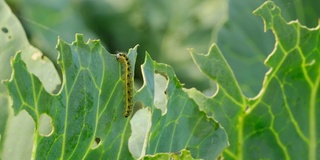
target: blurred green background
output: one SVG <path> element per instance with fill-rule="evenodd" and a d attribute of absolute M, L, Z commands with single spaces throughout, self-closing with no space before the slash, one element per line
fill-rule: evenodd
<path fill-rule="evenodd" d="M 263 22 L 260 17 L 255 16 L 251 13 L 265 1 L 261 0 L 246 0 L 242 1 L 232 0 L 119 0 L 45 0 L 6 0 L 23 25 L 31 43 L 38 48 L 55 63 L 56 68 L 60 71 L 59 67 L 56 63 L 57 53 L 55 46 L 59 37 L 70 43 L 74 41 L 74 33 L 83 33 L 87 39 L 100 39 L 108 51 L 113 54 L 119 51 L 126 51 L 139 43 L 136 71 L 137 84 L 142 83 L 140 68 L 146 51 L 151 54 L 152 58 L 159 62 L 166 63 L 172 66 L 181 82 L 188 88 L 194 87 L 211 95 L 216 85 L 211 82 L 200 72 L 192 61 L 187 48 L 193 48 L 200 53 L 206 53 L 212 43 L 216 42 L 233 70 L 244 94 L 253 98 L 260 90 L 264 76 L 268 69 L 263 63 L 267 56 L 272 52 L 275 42 L 274 38 L 271 32 L 264 33 Z M 276 0 L 275 3 L 282 9 L 282 13 L 287 21 L 298 19 L 304 26 L 315 27 L 320 14 L 320 2 L 316 0 Z"/>
<path fill-rule="evenodd" d="M 170 0 L 61 0 L 5 0 L 10 6 L 12 10 L 21 22 L 31 43 L 42 51 L 55 64 L 56 70 L 61 71 L 56 63 L 57 53 L 55 46 L 59 37 L 70 43 L 74 41 L 75 33 L 83 33 L 87 39 L 100 39 L 108 51 L 113 54 L 119 51 L 126 51 L 139 43 L 136 71 L 136 84 L 141 85 L 142 81 L 140 70 L 140 66 L 143 62 L 146 50 L 151 54 L 152 58 L 159 62 L 166 63 L 172 66 L 181 82 L 188 88 L 194 87 L 210 95 L 215 89 L 215 84 L 199 71 L 192 61 L 187 48 L 193 48 L 199 52 L 206 53 L 212 43 L 216 43 L 229 63 L 245 95 L 252 98 L 259 93 L 265 74 L 269 68 L 262 63 L 272 51 L 275 44 L 274 37 L 270 31 L 265 33 L 262 19 L 251 13 L 266 0 Z M 1 142 L 0 150 L 5 146 L 12 152 L 22 149 L 21 155 L 14 153 L 21 157 L 28 157 L 32 149 L 33 121 L 27 113 L 23 112 L 22 118 L 12 123 L 13 115 L 12 111 L 8 109 L 7 103 L 1 107 L 0 124 L 0 133 L 6 133 L 12 137 L 6 137 L 7 142 L 17 145 L 12 149 Z M 317 26 L 320 15 L 320 0 L 275 0 L 276 5 L 280 7 L 283 15 L 287 21 L 299 19 L 300 23 L 311 28 Z M 7 64 L 7 68 L 0 68 L 4 70 L 11 70 Z M 12 156 L 9 151 L 6 155 Z"/>

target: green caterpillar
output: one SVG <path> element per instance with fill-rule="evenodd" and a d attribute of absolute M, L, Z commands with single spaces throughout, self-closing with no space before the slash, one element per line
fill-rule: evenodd
<path fill-rule="evenodd" d="M 125 84 L 125 110 L 124 115 L 126 118 L 129 117 L 132 111 L 133 105 L 133 81 L 131 72 L 131 68 L 130 61 L 127 55 L 122 53 L 118 53 L 116 56 L 116 58 L 121 64 L 122 62 L 123 68 L 123 77 Z"/>

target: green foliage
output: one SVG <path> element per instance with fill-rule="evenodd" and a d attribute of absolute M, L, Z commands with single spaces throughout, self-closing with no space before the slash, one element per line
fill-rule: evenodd
<path fill-rule="evenodd" d="M 297 21 L 287 24 L 281 16 L 280 9 L 271 2 L 266 2 L 254 12 L 257 15 L 261 16 L 265 23 L 265 28 L 272 30 L 277 42 L 275 48 L 266 61 L 266 65 L 271 68 L 267 73 L 261 90 L 258 96 L 248 99 L 240 93 L 239 86 L 234 80 L 233 76 L 221 53 L 215 44 L 211 49 L 207 55 L 204 55 L 192 53 L 193 58 L 203 72 L 218 83 L 218 91 L 213 98 L 207 98 L 198 92 L 190 92 L 198 104 L 205 104 L 210 107 L 203 108 L 206 113 L 213 115 L 214 119 L 218 120 L 226 130 L 229 138 L 230 146 L 225 152 L 225 159 L 257 159 L 261 158 L 270 159 L 316 159 L 320 156 L 318 143 L 319 139 L 316 134 L 320 129 L 317 125 L 320 119 L 315 117 L 319 110 L 320 63 L 316 60 L 320 58 L 318 47 L 319 29 L 309 29 L 300 25 Z"/>
<path fill-rule="evenodd" d="M 11 74 L 10 60 L 19 49 L 24 53 L 21 56 L 28 68 L 30 72 L 34 73 L 43 83 L 47 91 L 53 92 L 60 82 L 58 74 L 52 63 L 48 58 L 44 57 L 42 53 L 31 45 L 30 44 L 20 23 L 16 17 L 11 11 L 4 1 L 0 1 L 0 74 L 0 82 L 6 79 L 9 79 Z M 3 83 L 0 83 L 0 154 L 2 159 L 22 159 L 25 157 L 31 157 L 33 130 L 34 123 L 28 114 L 24 111 L 19 114 L 20 115 L 15 117 L 11 107 L 12 103 L 10 100 L 9 94 Z"/>
<path fill-rule="evenodd" d="M 77 40 L 72 47 L 60 40 L 57 49 L 60 54 L 58 61 L 61 66 L 63 73 L 63 81 L 62 88 L 58 95 L 51 95 L 45 91 L 38 78 L 28 72 L 26 67 L 21 60 L 20 54 L 17 55 L 12 62 L 14 74 L 11 82 L 7 84 L 13 100 L 13 108 L 16 113 L 23 109 L 27 110 L 34 120 L 36 124 L 34 148 L 36 151 L 33 155 L 38 159 L 45 157 L 52 159 L 65 158 L 78 159 L 87 156 L 101 157 L 105 154 L 111 156 L 108 158 L 117 159 L 121 159 L 128 158 L 128 146 L 128 138 L 130 134 L 129 120 L 122 117 L 123 109 L 116 109 L 125 104 L 121 103 L 122 92 L 114 92 L 122 90 L 123 84 L 119 77 L 121 69 L 115 58 L 104 50 L 98 41 L 94 41 L 85 46 L 82 36 L 77 36 Z M 38 133 L 40 114 L 46 114 L 52 119 L 53 131 L 50 136 L 42 136 Z M 91 152 L 90 147 L 96 138 L 101 139 L 101 147 Z M 96 152 L 101 153 L 95 156 Z"/>
<path fill-rule="evenodd" d="M 320 119 L 315 116 L 319 112 L 320 100 L 319 102 L 320 94 L 319 90 L 320 80 L 320 64 L 318 60 L 320 58 L 320 54 L 318 49 L 320 45 L 318 41 L 319 37 L 319 27 L 313 29 L 309 29 L 301 25 L 296 21 L 287 24 L 281 16 L 281 12 L 279 8 L 272 3 L 269 2 L 257 9 L 254 13 L 262 17 L 264 21 L 266 29 L 271 29 L 273 32 L 277 41 L 275 50 L 272 52 L 265 62 L 271 69 L 267 74 L 263 86 L 264 90 L 256 97 L 250 101 L 250 107 L 252 108 L 251 115 L 246 118 L 244 122 L 247 126 L 244 135 L 248 135 L 246 142 L 248 145 L 257 143 L 257 138 L 265 139 L 265 143 L 262 144 L 258 155 L 246 154 L 249 157 L 264 157 L 288 159 L 303 159 L 307 157 L 310 159 L 317 159 L 320 157 L 319 146 L 319 138 L 316 133 L 320 131 L 319 125 Z M 263 116 L 255 125 L 252 121 L 264 111 L 269 113 Z M 273 150 L 267 155 L 262 149 L 270 149 L 271 146 Z M 251 147 L 246 147 L 250 150 L 254 149 Z M 258 133 L 263 132 L 264 134 Z"/>
<path fill-rule="evenodd" d="M 62 83 L 60 91 L 56 94 L 51 94 L 58 81 L 50 84 L 47 80 L 48 76 L 40 73 L 50 71 L 57 77 L 57 73 L 52 71 L 52 65 L 49 61 L 44 63 L 50 68 L 44 68 L 34 65 L 39 59 L 27 61 L 36 52 L 23 50 L 12 59 L 13 74 L 10 80 L 5 82 L 13 103 L 12 108 L 15 115 L 21 114 L 25 109 L 35 122 L 33 142 L 33 158 L 38 159 L 95 159 L 99 157 L 103 159 L 132 159 L 136 158 L 149 159 L 221 159 L 309 159 L 314 160 L 320 158 L 319 143 L 319 120 L 316 116 L 319 112 L 320 59 L 319 44 L 319 27 L 312 29 L 303 26 L 296 21 L 288 23 L 283 19 L 280 9 L 271 1 L 267 1 L 253 13 L 263 18 L 265 28 L 272 31 L 276 41 L 274 49 L 265 62 L 269 70 L 265 75 L 261 90 L 257 96 L 249 98 L 237 79 L 242 74 L 243 70 L 235 70 L 224 57 L 216 44 L 212 45 L 207 54 L 200 54 L 191 49 L 191 57 L 200 70 L 212 81 L 216 82 L 217 90 L 210 98 L 194 88 L 188 89 L 184 88 L 170 66 L 153 61 L 148 53 L 142 66 L 143 86 L 139 89 L 135 90 L 134 99 L 136 103 L 133 116 L 127 119 L 123 116 L 125 105 L 121 63 L 117 62 L 115 56 L 107 52 L 98 40 L 90 40 L 86 43 L 82 35 L 77 34 L 75 43 L 69 44 L 59 39 L 57 47 L 59 54 L 58 62 L 62 72 Z M 7 107 L 9 102 L 8 93 L 1 84 L 1 93 L 4 98 L 0 100 L 2 114 L 0 118 L 0 151 L 2 159 L 7 159 L 10 154 L 6 149 L 10 141 L 11 109 Z M 6 46 L 17 48 L 24 48 L 10 43 L 20 41 L 30 47 L 25 38 L 20 39 L 14 34 L 12 26 L 21 26 L 7 22 L 2 29 L 2 33 L 8 40 Z M 135 66 L 137 54 L 137 46 L 128 52 L 131 64 Z M 47 125 L 49 132 L 45 133 L 41 131 L 43 115 L 53 121 Z M 11 50 L 9 55 L 6 51 L 1 54 L 9 58 L 15 50 Z M 9 79 L 10 71 L 6 71 L 2 79 Z M 14 20 L 13 15 L 5 9 L 5 13 Z M 223 46 L 223 54 L 229 47 Z M 247 52 L 253 52 L 251 47 Z M 227 34 L 220 34 L 221 38 Z M 257 70 L 261 72 L 260 65 Z M 28 155 L 32 154 L 30 149 Z"/>
<path fill-rule="evenodd" d="M 136 99 L 141 101 L 145 106 L 153 106 L 156 101 L 154 96 L 155 94 L 156 81 L 154 74 L 155 73 L 165 76 L 168 81 L 164 91 L 166 95 L 166 103 L 167 107 L 163 114 L 159 109 L 152 107 L 151 111 L 152 115 L 152 126 L 150 132 L 150 141 L 146 152 L 151 155 L 160 152 L 180 151 L 182 148 L 190 150 L 194 157 L 199 158 L 211 159 L 216 158 L 223 149 L 227 146 L 227 142 L 224 131 L 219 124 L 213 121 L 209 118 L 207 118 L 206 114 L 200 111 L 196 103 L 184 92 L 180 83 L 173 71 L 172 68 L 165 64 L 160 64 L 153 62 L 149 56 L 147 56 L 143 68 L 143 74 L 146 80 L 144 86 L 137 92 Z"/>
<path fill-rule="evenodd" d="M 7 84 L 9 92 L 13 99 L 13 107 L 16 114 L 24 108 L 32 117 L 36 123 L 34 150 L 34 155 L 37 160 L 46 157 L 50 159 L 74 159 L 85 158 L 90 159 L 98 157 L 105 159 L 132 159 L 128 145 L 128 140 L 131 132 L 130 119 L 123 116 L 124 109 L 123 90 L 124 84 L 121 78 L 121 66 L 113 55 L 107 53 L 98 41 L 89 41 L 86 45 L 81 34 L 77 36 L 75 41 L 71 46 L 60 40 L 57 47 L 60 54 L 58 61 L 62 68 L 63 82 L 60 92 L 56 95 L 52 95 L 46 92 L 38 78 L 29 73 L 19 54 L 13 59 L 12 64 L 14 73 L 12 79 Z M 181 85 L 175 76 L 172 69 L 165 65 L 154 63 L 148 55 L 143 69 L 145 77 L 148 81 L 141 90 L 137 93 L 136 100 L 141 102 L 147 107 L 151 107 L 152 118 L 150 136 L 146 135 L 144 143 L 148 144 L 146 153 L 151 155 L 161 152 L 171 152 L 189 148 L 194 157 L 202 157 L 208 159 L 212 159 L 218 156 L 227 145 L 226 132 L 214 121 L 206 117 L 205 113 L 200 111 L 192 99 L 182 90 Z M 162 116 L 159 110 L 153 108 L 154 89 L 153 75 L 156 71 L 168 78 L 168 84 L 166 91 L 168 98 L 167 114 Z M 45 136 L 38 133 L 40 114 L 47 114 L 52 120 L 53 130 L 52 134 Z M 136 53 L 136 47 L 128 53 L 134 67 Z M 95 149 L 91 149 L 92 144 L 99 138 L 99 142 Z"/>

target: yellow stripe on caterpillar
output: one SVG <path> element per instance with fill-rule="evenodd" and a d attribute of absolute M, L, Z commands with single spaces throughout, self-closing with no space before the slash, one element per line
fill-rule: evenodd
<path fill-rule="evenodd" d="M 133 105 L 133 81 L 131 71 L 131 66 L 130 61 L 127 55 L 123 53 L 119 53 L 116 55 L 116 59 L 120 62 L 122 63 L 123 69 L 123 76 L 125 87 L 125 110 L 124 115 L 126 118 L 129 117 L 132 111 Z"/>

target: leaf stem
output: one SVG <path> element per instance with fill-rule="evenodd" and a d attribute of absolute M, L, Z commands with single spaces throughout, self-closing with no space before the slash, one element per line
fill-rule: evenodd
<path fill-rule="evenodd" d="M 238 128 L 239 128 L 238 133 L 238 137 L 237 152 L 237 156 L 238 160 L 242 160 L 243 158 L 243 122 L 244 116 L 243 114 L 239 116 L 238 121 L 238 125 L 239 123 Z M 245 112 L 240 112 L 243 113 Z"/>
<path fill-rule="evenodd" d="M 310 139 L 309 152 L 309 159 L 312 160 L 316 160 L 317 156 L 316 158 L 317 152 L 316 154 L 317 143 L 316 126 L 316 104 L 317 94 L 320 82 L 320 70 L 319 68 L 318 73 L 319 71 L 318 76 L 314 86 L 310 86 L 313 88 L 311 88 L 310 105 L 309 115 L 310 115 L 309 121 L 310 125 L 309 132 Z"/>

